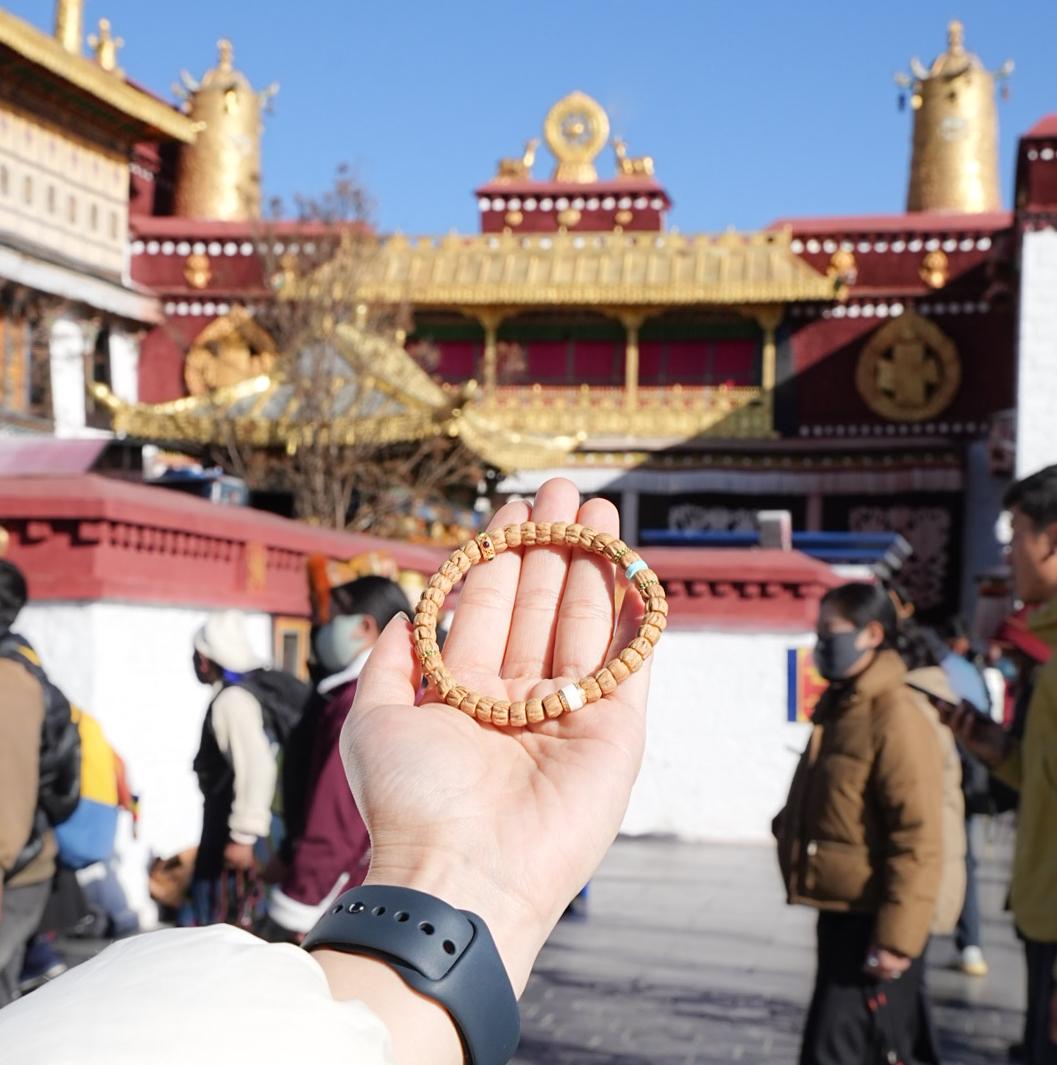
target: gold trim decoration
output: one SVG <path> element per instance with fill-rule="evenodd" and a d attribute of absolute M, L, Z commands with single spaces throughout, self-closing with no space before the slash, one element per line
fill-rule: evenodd
<path fill-rule="evenodd" d="M 718 237 L 647 233 L 450 235 L 438 241 L 427 239 L 411 241 L 400 234 L 387 240 L 357 277 L 357 298 L 369 303 L 441 308 L 640 307 L 664 309 L 676 306 L 767 304 L 834 299 L 835 280 L 822 275 L 790 250 L 790 230 L 742 234 L 727 232 Z M 352 273 L 340 263 L 324 267 L 308 283 L 330 284 L 330 273 L 340 280 Z"/>
<path fill-rule="evenodd" d="M 950 277 L 950 269 L 948 255 L 941 250 L 935 250 L 926 254 L 919 269 L 919 277 L 930 289 L 940 289 L 946 285 Z"/>
<path fill-rule="evenodd" d="M 109 19 L 100 18 L 98 24 L 98 32 L 89 36 L 88 42 L 97 63 L 102 69 L 119 77 L 124 77 L 124 71 L 118 66 L 117 59 L 118 50 L 124 46 L 124 38 L 113 36 Z"/>
<path fill-rule="evenodd" d="M 919 422 L 935 418 L 949 406 L 957 393 L 961 380 L 961 365 L 955 345 L 935 324 L 910 311 L 889 322 L 873 335 L 860 354 L 856 370 L 856 386 L 867 405 L 880 416 L 897 422 Z"/>
<path fill-rule="evenodd" d="M 544 122 L 544 137 L 557 162 L 553 177 L 555 181 L 586 183 L 597 181 L 594 160 L 607 142 L 610 128 L 608 115 L 598 102 L 583 92 L 574 91 L 559 101 L 549 110 Z"/>
<path fill-rule="evenodd" d="M 628 155 L 626 142 L 620 137 L 612 139 L 612 144 L 617 162 L 617 177 L 623 179 L 636 179 L 644 177 L 652 177 L 654 173 L 654 159 L 650 156 L 642 156 L 636 157 Z"/>
<path fill-rule="evenodd" d="M 270 334 L 259 325 L 245 308 L 237 306 L 226 315 L 213 321 L 202 330 L 192 343 L 185 360 L 183 378 L 192 396 L 206 395 L 215 391 L 270 372 L 275 362 L 275 344 Z"/>
<path fill-rule="evenodd" d="M 525 143 L 523 155 L 519 158 L 511 157 L 501 158 L 498 163 L 494 181 L 504 183 L 515 181 L 531 180 L 531 170 L 534 164 L 539 142 L 539 138 L 532 138 Z"/>
<path fill-rule="evenodd" d="M 189 118 L 158 99 L 130 85 L 99 66 L 95 61 L 67 51 L 61 43 L 8 12 L 0 9 L 0 45 L 13 51 L 29 63 L 39 67 L 114 110 L 139 127 L 134 136 L 144 139 L 162 138 L 191 143 L 195 137 L 195 125 Z"/>
<path fill-rule="evenodd" d="M 190 287 L 197 289 L 205 289 L 209 284 L 212 277 L 212 271 L 209 256 L 203 253 L 192 253 L 186 258 L 183 270 L 184 279 Z"/>

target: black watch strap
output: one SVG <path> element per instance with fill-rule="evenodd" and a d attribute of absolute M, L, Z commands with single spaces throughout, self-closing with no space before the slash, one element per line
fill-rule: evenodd
<path fill-rule="evenodd" d="M 374 957 L 387 963 L 414 989 L 442 1005 L 451 1016 L 461 1036 L 468 1065 L 506 1065 L 516 1049 L 520 1034 L 520 1018 L 517 1000 L 491 934 L 483 920 L 471 912 L 457 909 L 431 895 L 406 888 L 373 885 L 357 887 L 341 895 L 303 941 L 304 949 L 327 948 Z"/>

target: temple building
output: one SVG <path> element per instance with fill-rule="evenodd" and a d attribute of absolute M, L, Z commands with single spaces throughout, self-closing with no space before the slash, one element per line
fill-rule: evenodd
<path fill-rule="evenodd" d="M 126 79 L 116 60 L 120 43 L 104 18 L 89 40 L 94 56 L 84 57 L 81 0 L 61 0 L 57 4 L 53 37 L 0 9 L 0 291 L 0 432 L 53 432 L 63 435 L 82 433 L 89 424 L 101 425 L 106 412 L 95 412 L 86 385 L 98 381 L 126 400 L 136 400 L 139 337 L 165 320 L 159 298 L 131 278 L 128 259 L 130 166 L 136 145 L 189 142 L 195 137 L 192 120 Z"/>
<path fill-rule="evenodd" d="M 751 530 L 760 510 L 787 510 L 798 531 L 901 532 L 915 549 L 903 576 L 924 610 L 949 609 L 973 597 L 973 577 L 998 561 L 990 525 L 1005 476 L 1051 457 L 1043 408 L 1055 387 L 1045 345 L 1057 330 L 1042 294 L 1051 258 L 1051 118 L 1021 139 L 1014 212 L 1001 208 L 995 87 L 1011 65 L 992 72 L 965 47 L 962 26 L 952 22 L 946 47 L 929 67 L 916 60 L 900 82 L 914 113 L 906 211 L 900 214 L 778 219 L 760 233 L 681 234 L 666 223 L 673 202 L 659 162 L 614 137 L 605 110 L 585 92 L 573 91 L 547 111 L 540 131 L 475 189 L 480 232 L 429 237 L 380 234 L 369 262 L 359 268 L 351 307 L 409 309 L 401 326 L 369 335 L 358 312 L 339 324 L 334 339 L 347 364 L 337 373 L 338 431 L 351 440 L 363 425 L 355 396 L 365 378 L 380 390 L 375 422 L 395 440 L 457 435 L 497 473 L 496 495 L 526 493 L 557 472 L 620 505 L 627 535 L 644 543 L 665 532 Z M 297 259 L 327 237 L 320 227 L 260 218 L 262 108 L 275 87 L 259 91 L 238 71 L 231 43 L 221 42 L 217 65 L 198 79 L 184 74 L 181 113 L 128 86 L 114 70 L 66 52 L 69 67 L 111 80 L 152 117 L 122 127 L 137 140 L 131 179 L 129 292 L 136 292 L 144 331 L 133 373 L 88 371 L 88 406 L 104 413 L 117 434 L 194 452 L 232 432 L 242 443 L 279 452 L 296 447 L 305 414 L 260 309 L 285 296 L 272 264 Z M 337 241 L 336 261 L 321 266 L 312 283 L 330 284 L 345 274 Z"/>

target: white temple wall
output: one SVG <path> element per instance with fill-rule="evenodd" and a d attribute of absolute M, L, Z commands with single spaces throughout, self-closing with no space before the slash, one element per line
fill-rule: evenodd
<path fill-rule="evenodd" d="M 630 834 L 669 834 L 685 840 L 760 842 L 770 839 L 770 822 L 784 802 L 795 766 L 806 740 L 809 725 L 788 722 L 788 649 L 813 646 L 813 633 L 736 632 L 679 629 L 667 631 L 656 650 L 650 696 L 646 755 L 621 831 Z"/>
<path fill-rule="evenodd" d="M 1022 239 L 1018 355 L 1016 452 L 1016 476 L 1022 477 L 1057 461 L 1057 436 L 1054 432 L 1054 417 L 1057 412 L 1057 231 L 1047 230 L 1025 232 Z"/>

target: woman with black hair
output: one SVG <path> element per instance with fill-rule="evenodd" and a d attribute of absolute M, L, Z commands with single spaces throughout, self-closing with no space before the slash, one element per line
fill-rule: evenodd
<path fill-rule="evenodd" d="M 362 882 L 367 872 L 370 837 L 348 787 L 339 746 L 341 730 L 355 697 L 358 678 L 383 629 L 400 613 L 410 614 L 408 601 L 400 586 L 385 576 L 364 576 L 329 590 L 327 620 L 316 628 L 312 638 L 314 693 L 295 733 L 284 747 L 282 783 L 286 836 L 281 853 L 282 865 L 270 897 L 268 918 L 260 932 L 267 939 L 299 942 L 339 893 Z"/>
<path fill-rule="evenodd" d="M 815 663 L 829 685 L 814 713 L 812 734 L 796 771 L 786 806 L 775 822 L 780 864 L 789 902 L 819 909 L 817 976 L 802 1043 L 801 1065 L 855 1065 L 887 1060 L 891 1051 L 903 1062 L 936 1060 L 918 1006 L 924 954 L 935 907 L 941 870 L 941 798 L 942 756 L 934 730 L 904 682 L 907 670 L 895 649 L 899 618 L 883 587 L 855 582 L 829 591 L 820 603 Z"/>

